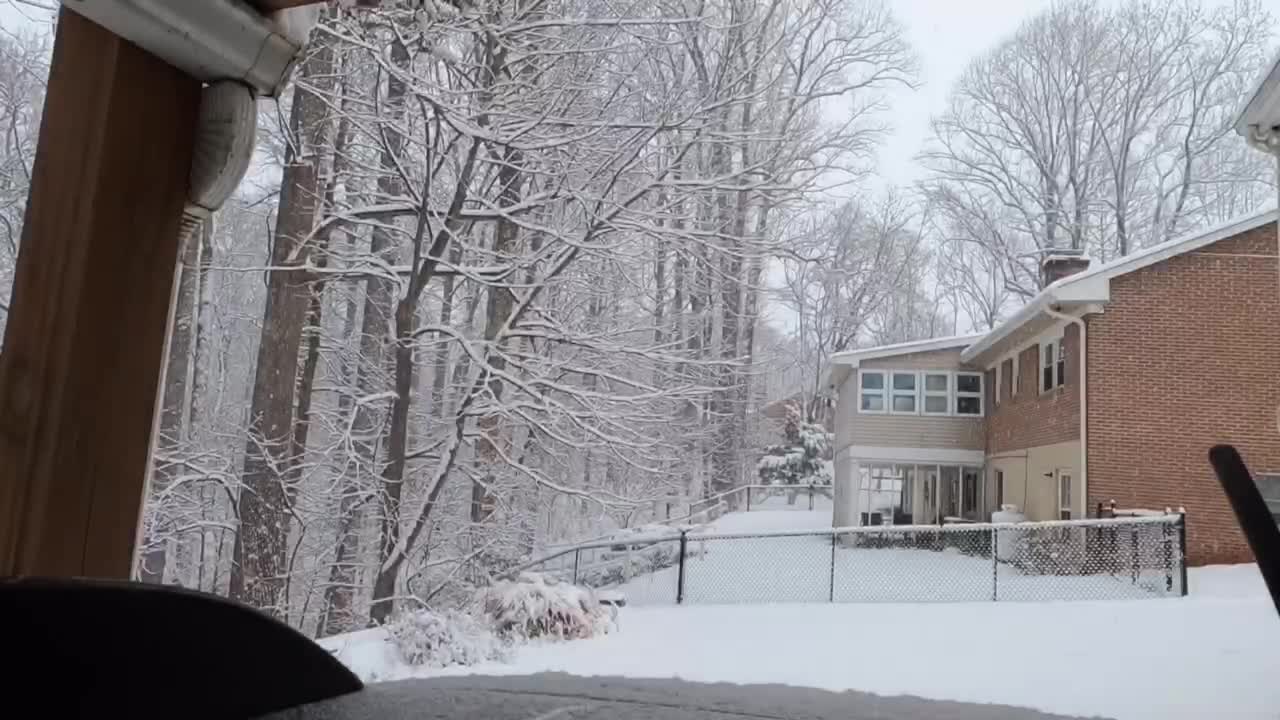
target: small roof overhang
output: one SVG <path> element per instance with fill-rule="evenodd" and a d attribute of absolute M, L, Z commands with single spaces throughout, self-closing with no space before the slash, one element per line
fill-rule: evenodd
<path fill-rule="evenodd" d="M 968 334 L 885 345 L 835 353 L 830 357 L 823 370 L 821 386 L 825 388 L 835 387 L 842 383 L 849 373 L 865 360 L 892 357 L 922 352 L 963 348 L 984 336 L 979 334 Z"/>
<path fill-rule="evenodd" d="M 1255 84 L 1253 90 L 1235 122 L 1235 130 L 1252 145 L 1267 152 L 1274 152 L 1280 150 L 1280 56 L 1277 57 Z"/>

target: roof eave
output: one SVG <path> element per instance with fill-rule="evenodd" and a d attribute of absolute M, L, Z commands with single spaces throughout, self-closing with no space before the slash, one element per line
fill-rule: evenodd
<path fill-rule="evenodd" d="M 1277 130 L 1280 126 L 1280 54 L 1258 81 L 1244 106 L 1237 116 L 1235 123 L 1235 131 L 1252 145 L 1268 152 L 1274 151 L 1277 141 Z"/>

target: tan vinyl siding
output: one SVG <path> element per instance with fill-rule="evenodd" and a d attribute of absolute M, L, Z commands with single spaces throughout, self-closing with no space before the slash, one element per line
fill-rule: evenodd
<path fill-rule="evenodd" d="M 860 414 L 855 410 L 841 426 L 842 433 L 836 444 L 841 448 L 851 445 L 858 445 L 984 450 L 983 418 L 877 414 Z"/>
<path fill-rule="evenodd" d="M 838 396 L 836 426 L 836 451 L 854 445 L 984 450 L 985 446 L 983 418 L 887 414 L 866 414 L 858 412 L 858 374 L 856 370 L 850 373 L 840 388 Z M 960 361 L 961 348 L 955 348 L 862 361 L 860 370 L 969 370 Z"/>
<path fill-rule="evenodd" d="M 967 369 L 960 361 L 961 347 L 952 349 L 913 353 L 889 357 L 864 360 L 860 364 L 861 369 L 916 369 L 925 370 L 929 369 L 950 370 Z"/>

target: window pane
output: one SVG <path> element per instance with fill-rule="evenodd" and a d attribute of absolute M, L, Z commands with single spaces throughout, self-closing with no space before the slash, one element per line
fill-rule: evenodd
<path fill-rule="evenodd" d="M 914 391 L 916 387 L 916 375 L 913 373 L 895 373 L 893 377 L 893 388 L 896 390 Z"/>
<path fill-rule="evenodd" d="M 1053 343 L 1041 345 L 1041 364 L 1046 368 L 1051 367 L 1055 357 L 1055 349 Z"/>
<path fill-rule="evenodd" d="M 1060 507 L 1066 509 L 1071 508 L 1071 487 L 1072 479 L 1070 475 L 1064 474 L 1060 476 Z"/>
<path fill-rule="evenodd" d="M 947 398 L 943 396 L 927 396 L 925 399 L 924 411 L 928 413 L 948 413 Z"/>
<path fill-rule="evenodd" d="M 1053 366 L 1044 367 L 1042 379 L 1042 389 L 1049 390 L 1053 388 Z"/>
<path fill-rule="evenodd" d="M 982 375 L 957 375 L 957 392 L 980 393 L 982 388 Z"/>
<path fill-rule="evenodd" d="M 949 375 L 941 374 L 930 374 L 926 376 L 925 390 L 928 392 L 946 392 L 949 387 Z"/>
<path fill-rule="evenodd" d="M 957 397 L 956 402 L 957 414 L 966 415 L 981 415 L 981 399 L 977 397 Z"/>
<path fill-rule="evenodd" d="M 892 407 L 894 412 L 904 412 L 908 413 L 915 412 L 916 406 L 916 399 L 914 395 L 903 395 L 895 394 Z"/>
<path fill-rule="evenodd" d="M 884 411 L 884 399 L 882 395 L 876 394 L 863 394 L 861 397 L 861 409 L 867 411 Z"/>
<path fill-rule="evenodd" d="M 1057 363 L 1056 384 L 1060 386 L 1065 384 L 1065 360 L 1060 359 Z"/>
<path fill-rule="evenodd" d="M 884 373 L 875 373 L 865 372 L 861 374 L 861 388 L 871 390 L 880 390 L 884 388 Z"/>

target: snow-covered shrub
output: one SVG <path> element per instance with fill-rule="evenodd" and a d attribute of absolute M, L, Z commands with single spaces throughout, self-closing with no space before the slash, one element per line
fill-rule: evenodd
<path fill-rule="evenodd" d="M 404 663 L 411 666 L 445 667 L 457 665 L 471 665 L 487 661 L 503 660 L 506 656 L 506 646 L 490 628 L 469 614 L 456 612 L 435 613 L 426 611 L 401 614 L 385 626 L 388 636 L 397 648 Z"/>
<path fill-rule="evenodd" d="M 762 483 L 773 485 L 831 485 L 833 476 L 830 462 L 826 460 L 832 445 L 832 436 L 819 424 L 804 421 L 796 404 L 787 405 L 787 414 L 783 428 L 784 444 L 768 446 L 757 464 L 757 473 Z"/>
<path fill-rule="evenodd" d="M 486 591 L 484 599 L 484 612 L 500 635 L 517 638 L 537 638 L 576 639 L 590 637 L 608 632 L 613 623 L 613 613 L 599 603 L 591 589 L 563 582 L 552 576 L 536 573 L 523 573 L 515 580 L 499 581 Z"/>

